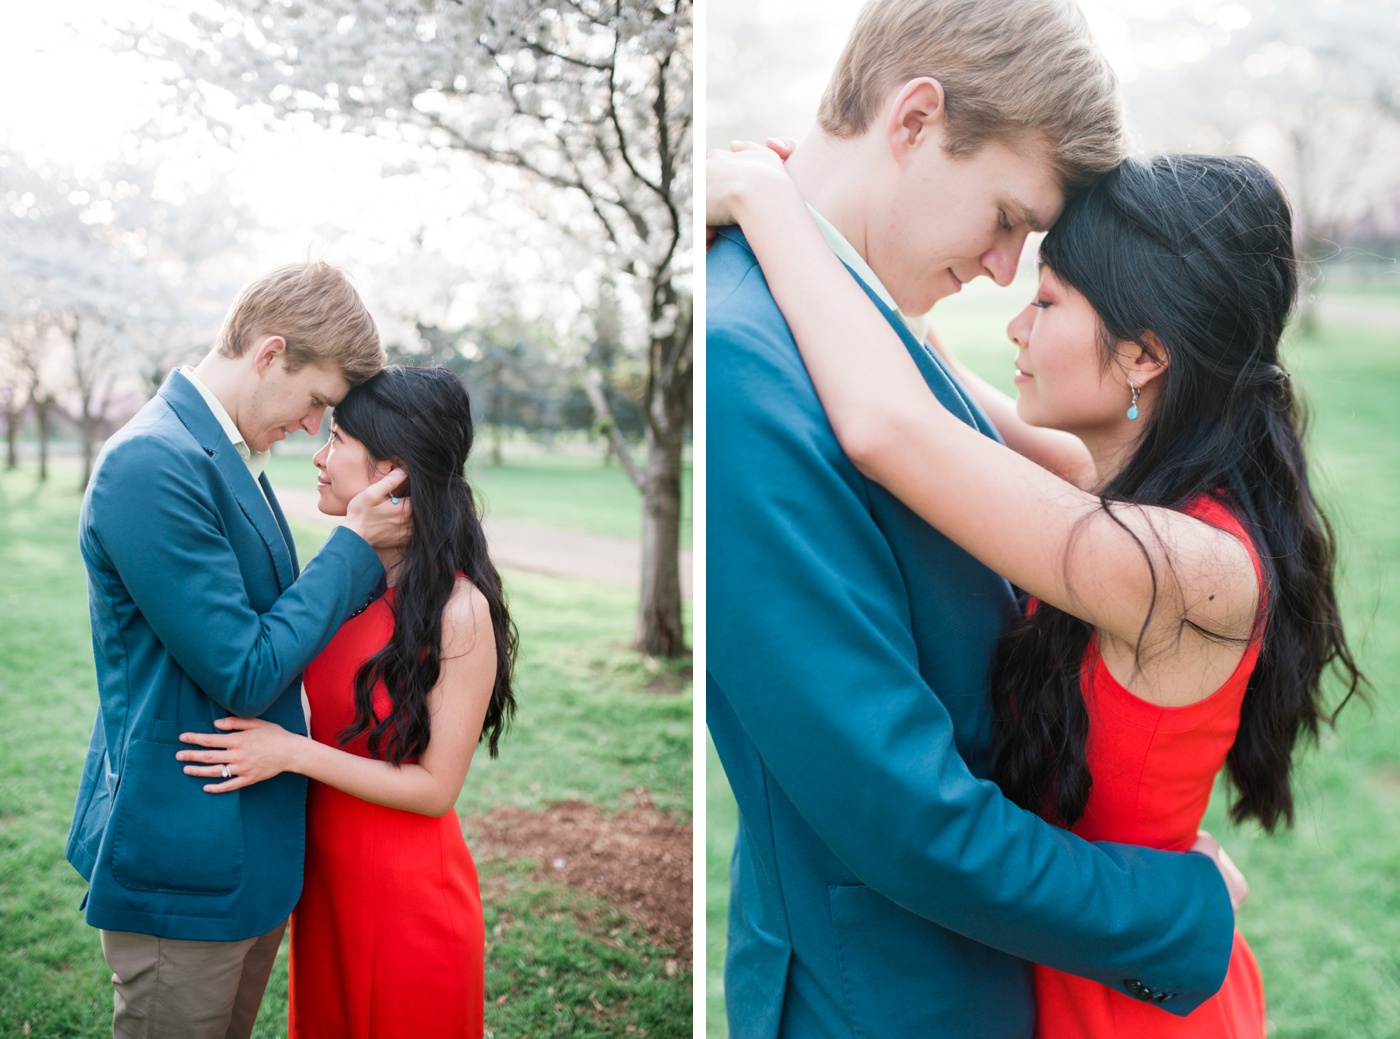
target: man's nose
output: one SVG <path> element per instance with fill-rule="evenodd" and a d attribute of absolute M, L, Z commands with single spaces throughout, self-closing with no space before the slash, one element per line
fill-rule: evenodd
<path fill-rule="evenodd" d="M 303 418 L 300 424 L 302 428 L 312 435 L 316 435 L 319 429 L 325 413 L 326 408 L 321 408 L 310 412 Z"/>
<path fill-rule="evenodd" d="M 1015 275 L 1028 233 L 1025 229 L 1019 229 L 1011 232 L 998 241 L 982 258 L 983 267 L 995 283 L 1003 287 L 1009 286 Z"/>

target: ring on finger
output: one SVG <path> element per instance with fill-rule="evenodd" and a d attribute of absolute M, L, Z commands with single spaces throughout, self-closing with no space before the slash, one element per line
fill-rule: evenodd
<path fill-rule="evenodd" d="M 221 778 L 224 780 L 228 780 L 234 777 L 230 769 L 227 763 L 226 763 L 221 766 Z"/>

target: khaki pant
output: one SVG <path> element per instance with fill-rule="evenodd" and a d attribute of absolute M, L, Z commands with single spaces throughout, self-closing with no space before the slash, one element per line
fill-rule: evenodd
<path fill-rule="evenodd" d="M 262 936 L 231 942 L 179 940 L 128 932 L 101 930 L 103 954 L 113 971 L 114 1004 L 113 1039 L 249 1039 L 286 925 L 285 921 Z"/>

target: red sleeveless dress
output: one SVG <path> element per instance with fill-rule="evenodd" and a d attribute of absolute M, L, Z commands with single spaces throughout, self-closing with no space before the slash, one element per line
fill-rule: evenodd
<path fill-rule="evenodd" d="M 477 874 L 454 810 L 435 818 L 370 803 L 312 780 L 308 790 L 304 891 L 291 919 L 289 1036 L 293 1039 L 420 1039 L 424 1036 L 481 1039 L 484 1026 L 484 930 Z M 319 742 L 340 747 L 338 734 L 354 720 L 353 678 L 360 665 L 386 643 L 393 629 L 392 590 L 346 623 L 305 672 L 304 683 L 311 706 L 311 735 Z M 367 736 L 363 734 L 341 749 L 368 757 Z M 391 708 L 382 684 L 376 691 L 375 708 L 382 717 Z"/>
<path fill-rule="evenodd" d="M 1088 762 L 1094 781 L 1086 812 L 1071 831 L 1087 840 L 1120 842 L 1176 851 L 1189 850 L 1238 727 L 1241 705 L 1260 647 L 1257 636 L 1248 646 L 1238 666 L 1218 691 L 1198 703 L 1178 708 L 1159 707 L 1137 698 L 1112 677 L 1093 639 L 1086 654 L 1083 691 L 1090 718 Z M 1114 1036 L 1144 1039 L 1263 1039 L 1265 1017 L 1262 980 L 1255 958 L 1237 929 L 1232 956 L 1223 989 L 1184 1019 L 1104 985 L 1037 965 L 1034 972 L 1039 1039 L 1109 1039 Z M 1229 510 L 1218 501 L 1203 496 L 1184 511 L 1241 539 L 1259 573 L 1259 562 L 1250 538 Z"/>

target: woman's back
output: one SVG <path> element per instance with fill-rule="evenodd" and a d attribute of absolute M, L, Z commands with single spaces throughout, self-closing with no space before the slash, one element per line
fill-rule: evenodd
<path fill-rule="evenodd" d="M 1070 829 L 1087 840 L 1129 843 L 1183 852 L 1193 845 L 1215 783 L 1238 730 L 1241 708 L 1260 648 L 1257 636 L 1244 646 L 1240 661 L 1228 680 L 1214 692 L 1184 707 L 1165 707 L 1143 700 L 1126 689 L 1110 672 L 1093 639 L 1085 656 L 1081 687 L 1089 715 L 1088 764 L 1094 783 L 1083 815 Z M 1096 983 L 1036 966 L 1037 1034 L 1048 1039 L 1113 1036 L 1236 1039 L 1264 1036 L 1263 982 L 1252 953 L 1237 930 L 1229 970 L 1222 991 L 1186 1018 L 1176 1017 L 1150 1003 L 1136 1000 Z M 1231 533 L 1245 544 L 1259 574 L 1258 558 L 1242 525 L 1220 501 L 1203 496 L 1184 511 Z"/>

